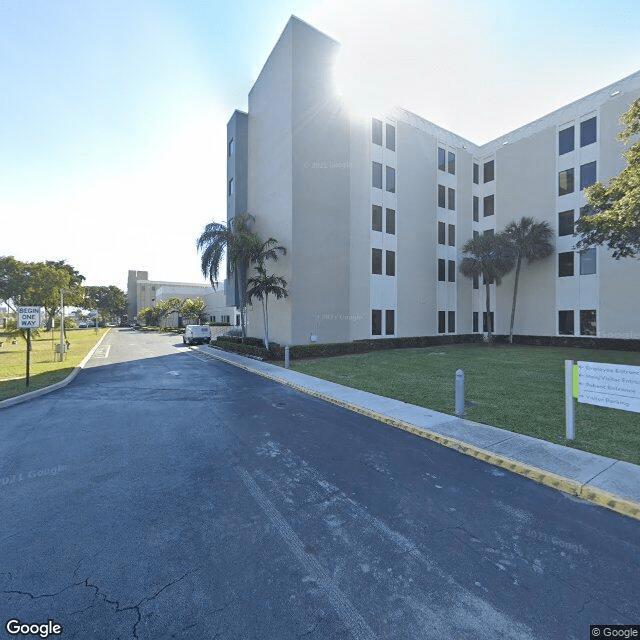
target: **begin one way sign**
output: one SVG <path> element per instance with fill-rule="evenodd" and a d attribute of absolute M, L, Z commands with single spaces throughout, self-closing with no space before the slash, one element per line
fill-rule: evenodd
<path fill-rule="evenodd" d="M 40 307 L 19 306 L 17 309 L 18 317 L 17 328 L 26 329 L 30 329 L 39 328 L 40 324 Z"/>

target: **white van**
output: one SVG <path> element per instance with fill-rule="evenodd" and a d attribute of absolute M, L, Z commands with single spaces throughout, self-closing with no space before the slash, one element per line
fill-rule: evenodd
<path fill-rule="evenodd" d="M 211 331 L 210 326 L 206 325 L 203 326 L 199 325 L 187 325 L 183 337 L 183 343 L 191 345 L 194 344 L 198 344 L 209 343 L 211 339 Z"/>

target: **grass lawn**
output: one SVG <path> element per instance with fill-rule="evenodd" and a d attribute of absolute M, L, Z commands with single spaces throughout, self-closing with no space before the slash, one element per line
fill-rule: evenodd
<path fill-rule="evenodd" d="M 571 348 L 495 345 L 449 345 L 421 349 L 405 349 L 291 362 L 292 369 L 341 384 L 450 414 L 454 414 L 454 372 L 459 368 L 465 372 L 465 399 L 469 404 L 465 415 L 468 419 L 640 465 L 640 414 L 576 403 L 575 441 L 565 439 L 564 384 L 564 359 L 640 365 L 640 353 Z"/>
<path fill-rule="evenodd" d="M 52 332 L 40 331 L 38 338 L 32 338 L 32 351 L 30 355 L 30 384 L 28 390 L 25 385 L 26 365 L 26 342 L 19 337 L 13 345 L 11 339 L 0 333 L 0 341 L 4 342 L 0 350 L 0 400 L 2 400 L 42 388 L 63 380 L 83 359 L 107 329 L 101 327 L 97 333 L 92 329 L 73 329 L 65 331 L 66 338 L 71 343 L 64 362 L 54 361 L 55 345 L 59 343 L 60 336 L 59 331 L 54 332 L 52 341 Z"/>

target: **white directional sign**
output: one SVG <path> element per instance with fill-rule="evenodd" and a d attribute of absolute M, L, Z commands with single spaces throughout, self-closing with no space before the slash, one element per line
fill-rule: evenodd
<path fill-rule="evenodd" d="M 17 309 L 18 317 L 17 327 L 24 329 L 32 329 L 40 327 L 40 307 L 19 306 Z"/>
<path fill-rule="evenodd" d="M 620 364 L 608 364 L 589 362 L 578 362 L 578 402 L 619 409 L 640 413 L 640 367 Z"/>

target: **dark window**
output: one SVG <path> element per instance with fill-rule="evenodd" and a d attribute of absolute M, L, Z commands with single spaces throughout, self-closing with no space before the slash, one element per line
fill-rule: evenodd
<path fill-rule="evenodd" d="M 394 235 L 395 233 L 395 210 L 388 208 L 386 210 L 386 233 Z"/>
<path fill-rule="evenodd" d="M 448 209 L 451 210 L 455 210 L 455 189 L 451 188 L 448 188 Z"/>
<path fill-rule="evenodd" d="M 235 139 L 231 138 L 228 144 L 228 155 L 230 158 L 233 154 L 234 148 L 234 140 Z"/>
<path fill-rule="evenodd" d="M 483 231 L 483 236 L 487 236 L 486 235 L 490 236 L 494 236 L 495 234 L 495 229 L 487 229 Z"/>
<path fill-rule="evenodd" d="M 473 221 L 474 221 L 478 222 L 479 218 L 479 199 L 477 196 L 473 196 Z"/>
<path fill-rule="evenodd" d="M 382 231 L 382 207 L 379 205 L 372 205 L 372 230 L 377 231 Z"/>
<path fill-rule="evenodd" d="M 483 179 L 484 183 L 486 183 L 494 180 L 494 161 L 484 162 L 483 173 Z"/>
<path fill-rule="evenodd" d="M 372 142 L 375 144 L 382 145 L 382 122 L 374 118 L 372 120 Z"/>
<path fill-rule="evenodd" d="M 446 207 L 446 190 L 444 186 L 442 185 L 438 185 L 438 206 L 444 208 Z"/>
<path fill-rule="evenodd" d="M 574 276 L 574 255 L 573 250 L 569 252 L 563 252 L 558 254 L 558 273 L 559 277 Z"/>
<path fill-rule="evenodd" d="M 395 151 L 395 126 L 388 124 L 386 124 L 386 148 L 392 151 Z"/>
<path fill-rule="evenodd" d="M 580 191 L 590 186 L 596 182 L 596 162 L 594 161 L 580 166 Z"/>
<path fill-rule="evenodd" d="M 234 188 L 233 179 L 232 177 L 229 181 L 228 186 L 228 195 L 231 196 L 234 192 Z"/>
<path fill-rule="evenodd" d="M 558 235 L 561 236 L 572 235 L 574 232 L 574 210 L 566 210 L 568 211 L 563 211 L 558 214 Z"/>
<path fill-rule="evenodd" d="M 445 282 L 446 261 L 443 259 L 438 259 L 438 281 L 441 282 Z"/>
<path fill-rule="evenodd" d="M 580 335 L 597 336 L 596 317 L 596 310 L 580 310 Z"/>
<path fill-rule="evenodd" d="M 438 150 L 438 169 L 442 171 L 446 171 L 446 154 L 444 149 L 439 147 Z"/>
<path fill-rule="evenodd" d="M 473 183 L 478 184 L 479 182 L 479 166 L 477 163 L 473 163 Z"/>
<path fill-rule="evenodd" d="M 559 322 L 559 335 L 574 335 L 574 314 L 573 310 L 561 310 L 558 312 Z"/>
<path fill-rule="evenodd" d="M 444 311 L 438 311 L 438 333 L 445 333 L 446 321 L 446 312 Z"/>
<path fill-rule="evenodd" d="M 455 333 L 455 311 L 449 311 L 448 314 L 448 332 L 451 333 Z"/>
<path fill-rule="evenodd" d="M 371 329 L 372 335 L 382 335 L 382 310 L 372 310 L 371 315 L 372 331 Z"/>
<path fill-rule="evenodd" d="M 487 315 L 486 311 L 484 312 L 483 313 L 483 332 L 494 331 L 494 312 L 490 312 L 489 316 L 490 324 L 490 329 L 487 323 Z"/>
<path fill-rule="evenodd" d="M 372 162 L 372 187 L 382 189 L 382 165 L 376 162 Z"/>
<path fill-rule="evenodd" d="M 580 146 L 583 147 L 596 142 L 597 136 L 596 116 L 590 119 L 585 121 L 580 124 Z"/>
<path fill-rule="evenodd" d="M 479 289 L 479 280 L 478 276 L 474 276 L 473 279 L 473 289 Z"/>
<path fill-rule="evenodd" d="M 393 335 L 395 332 L 395 314 L 394 310 L 385 310 L 385 335 Z"/>
<path fill-rule="evenodd" d="M 495 206 L 494 195 L 484 196 L 483 205 L 483 217 L 487 217 L 495 214 Z"/>
<path fill-rule="evenodd" d="M 580 275 L 590 275 L 596 273 L 596 251 L 595 247 L 581 251 L 579 252 L 580 260 Z"/>
<path fill-rule="evenodd" d="M 455 174 L 455 153 L 452 152 L 448 152 L 448 164 L 447 169 L 449 174 Z"/>
<path fill-rule="evenodd" d="M 477 230 L 473 230 L 473 237 L 474 239 L 480 236 L 479 232 Z"/>
<path fill-rule="evenodd" d="M 395 180 L 396 176 L 395 175 L 395 169 L 386 165 L 386 191 L 393 193 L 395 193 L 396 189 Z"/>
<path fill-rule="evenodd" d="M 449 246 L 455 246 L 455 225 L 449 223 L 448 228 L 448 242 Z"/>
<path fill-rule="evenodd" d="M 574 169 L 570 168 L 559 172 L 558 195 L 565 195 L 574 192 Z"/>
<path fill-rule="evenodd" d="M 456 266 L 456 265 L 455 261 L 449 259 L 448 264 L 448 281 L 451 282 L 455 282 Z"/>
<path fill-rule="evenodd" d="M 478 332 L 479 328 L 479 316 L 478 312 L 473 312 L 472 317 L 472 330 L 474 333 Z"/>
<path fill-rule="evenodd" d="M 391 276 L 395 276 L 395 252 L 387 250 L 386 253 L 386 275 Z"/>
<path fill-rule="evenodd" d="M 443 222 L 438 221 L 438 244 L 444 245 L 446 242 L 446 224 Z"/>
<path fill-rule="evenodd" d="M 372 274 L 382 274 L 382 250 L 380 249 L 372 248 Z"/>
<path fill-rule="evenodd" d="M 559 156 L 574 150 L 574 128 L 575 127 L 571 126 L 559 132 Z"/>

